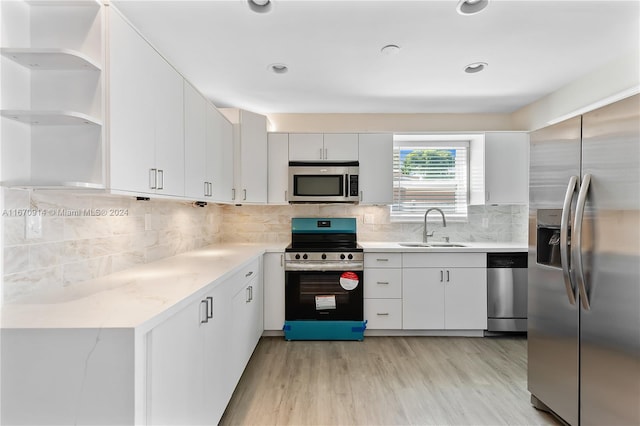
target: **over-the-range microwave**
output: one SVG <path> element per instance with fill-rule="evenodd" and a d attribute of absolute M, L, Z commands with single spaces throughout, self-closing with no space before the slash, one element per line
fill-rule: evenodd
<path fill-rule="evenodd" d="M 359 201 L 359 188 L 358 184 L 359 162 L 289 162 L 289 179 L 288 202 L 293 203 L 355 203 Z"/>

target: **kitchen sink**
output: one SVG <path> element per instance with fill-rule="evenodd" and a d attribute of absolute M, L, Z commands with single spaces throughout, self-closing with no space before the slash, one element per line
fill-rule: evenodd
<path fill-rule="evenodd" d="M 431 247 L 435 248 L 440 247 L 448 248 L 463 247 L 467 247 L 466 245 L 457 243 L 445 243 L 447 242 L 440 243 L 436 242 L 432 243 L 412 242 L 403 242 L 397 244 L 404 247 Z"/>

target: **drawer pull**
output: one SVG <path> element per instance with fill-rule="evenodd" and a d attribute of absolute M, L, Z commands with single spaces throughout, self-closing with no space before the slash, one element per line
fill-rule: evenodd
<path fill-rule="evenodd" d="M 253 273 L 253 271 L 248 272 L 245 276 L 246 277 L 248 277 L 252 275 Z"/>
<path fill-rule="evenodd" d="M 384 282 L 378 281 L 377 284 L 382 285 L 389 285 L 389 282 Z"/>
<path fill-rule="evenodd" d="M 375 260 L 380 262 L 384 261 L 389 261 L 389 259 L 387 258 L 378 258 Z"/>
<path fill-rule="evenodd" d="M 387 312 L 383 313 L 378 313 L 375 315 L 380 316 L 389 316 L 389 313 Z"/>

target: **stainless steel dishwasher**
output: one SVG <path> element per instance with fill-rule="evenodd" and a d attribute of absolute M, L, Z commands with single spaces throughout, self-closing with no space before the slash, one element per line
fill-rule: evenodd
<path fill-rule="evenodd" d="M 527 332 L 527 284 L 528 280 L 527 267 L 527 253 L 487 253 L 488 326 L 487 332 Z"/>

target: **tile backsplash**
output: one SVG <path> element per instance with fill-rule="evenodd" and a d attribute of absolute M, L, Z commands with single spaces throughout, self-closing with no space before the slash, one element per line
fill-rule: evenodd
<path fill-rule="evenodd" d="M 191 250 L 220 241 L 220 232 L 222 215 L 220 206 L 194 207 L 191 203 L 162 200 L 137 201 L 132 197 L 97 195 L 80 195 L 57 192 L 5 189 L 4 208 L 4 275 L 3 298 L 5 302 L 15 301 L 34 292 L 44 291 L 69 284 L 94 278 Z M 35 215 L 41 218 L 42 234 L 36 238 L 26 238 L 27 217 Z"/>
<path fill-rule="evenodd" d="M 279 206 L 222 206 L 223 215 L 222 242 L 249 242 L 288 243 L 290 239 L 290 218 L 295 217 L 357 217 L 358 241 L 422 241 L 423 222 L 402 223 L 390 221 L 390 206 L 371 206 L 327 204 L 328 205 L 298 204 Z M 429 231 L 435 231 L 431 241 L 443 241 L 445 237 L 449 237 L 450 241 L 465 242 L 514 242 L 527 243 L 528 207 L 524 205 L 502 205 L 500 206 L 469 206 L 468 222 L 453 222 L 449 220 L 446 227 L 442 227 L 440 216 L 434 213 L 429 220 Z"/>
<path fill-rule="evenodd" d="M 359 241 L 421 241 L 423 223 L 399 223 L 390 221 L 389 206 L 325 205 L 244 206 L 214 205 L 194 207 L 191 203 L 167 200 L 136 201 L 133 197 L 4 189 L 4 302 L 16 302 L 34 292 L 41 292 L 98 277 L 218 242 L 260 242 L 287 245 L 290 240 L 290 221 L 292 217 L 356 217 Z M 446 229 L 436 220 L 429 222 L 429 229 L 436 231 L 431 240 L 440 241 L 447 237 L 452 241 L 482 241 L 527 242 L 527 206 L 509 206 L 470 206 L 468 222 L 448 222 Z M 26 238 L 27 217 L 35 214 L 41 217 L 42 233 L 35 238 Z"/>

